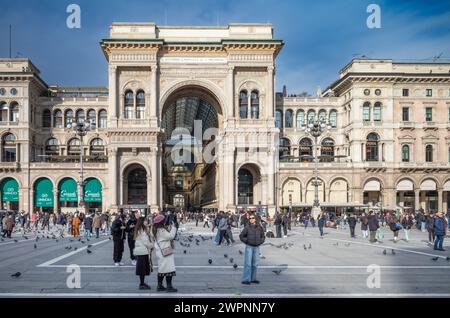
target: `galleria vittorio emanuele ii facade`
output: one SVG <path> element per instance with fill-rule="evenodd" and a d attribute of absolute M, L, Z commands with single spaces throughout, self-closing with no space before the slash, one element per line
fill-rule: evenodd
<path fill-rule="evenodd" d="M 1 139 L 0 190 L 2 209 L 13 210 L 75 211 L 82 208 L 115 211 L 121 208 L 148 208 L 153 212 L 170 206 L 193 210 L 206 209 L 235 210 L 241 207 L 259 208 L 272 213 L 278 208 L 311 209 L 314 199 L 314 153 L 318 153 L 318 194 L 321 207 L 335 211 L 346 209 L 403 209 L 448 212 L 450 199 L 450 63 L 407 63 L 384 59 L 354 59 L 339 72 L 339 78 L 316 96 L 298 96 L 275 92 L 276 58 L 285 43 L 274 38 L 272 25 L 266 24 L 233 24 L 223 27 L 163 27 L 150 23 L 112 23 L 109 38 L 101 40 L 101 48 L 108 62 L 109 87 L 62 87 L 49 85 L 41 77 L 38 69 L 29 59 L 0 59 L 0 135 Z M 329 127 L 316 141 L 304 129 L 309 121 L 317 118 L 326 121 Z M 81 138 L 70 127 L 74 122 L 94 122 L 96 127 Z M 83 173 L 81 178 L 80 153 L 83 158 Z"/>

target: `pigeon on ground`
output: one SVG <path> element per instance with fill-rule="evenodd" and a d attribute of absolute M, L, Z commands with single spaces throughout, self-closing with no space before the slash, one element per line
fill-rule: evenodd
<path fill-rule="evenodd" d="M 307 249 L 306 245 L 303 245 L 304 250 L 306 251 Z"/>
<path fill-rule="evenodd" d="M 230 258 L 230 263 L 233 263 L 234 261 L 234 259 L 232 258 Z"/>
<path fill-rule="evenodd" d="M 185 254 L 187 254 L 187 251 L 185 250 L 182 252 Z"/>
<path fill-rule="evenodd" d="M 449 261 L 450 261 L 450 257 L 446 257 L 446 260 Z"/>
<path fill-rule="evenodd" d="M 3 240 L 5 239 L 1 238 L 1 242 L 5 241 Z"/>
<path fill-rule="evenodd" d="M 57 240 L 56 238 L 56 242 L 59 242 L 58 238 Z"/>
<path fill-rule="evenodd" d="M 283 270 L 277 269 L 279 270 L 273 270 L 272 272 L 276 274 L 276 275 L 280 275 L 282 271 Z"/>
<path fill-rule="evenodd" d="M 34 243 L 34 249 L 38 248 L 37 247 L 36 243 L 35 245 Z"/>
<path fill-rule="evenodd" d="M 312 244 L 310 243 L 308 248 L 311 249 L 312 249 Z"/>
<path fill-rule="evenodd" d="M 240 249 L 239 251 L 239 254 L 242 255 L 243 255 L 243 253 Z"/>
<path fill-rule="evenodd" d="M 73 239 L 69 239 L 70 242 L 73 242 Z"/>
<path fill-rule="evenodd" d="M 17 243 L 19 241 L 16 239 L 14 239 L 14 242 Z"/>
<path fill-rule="evenodd" d="M 89 244 L 87 247 L 90 248 L 93 246 Z"/>
<path fill-rule="evenodd" d="M 78 248 L 76 247 L 74 248 L 75 252 Z"/>
<path fill-rule="evenodd" d="M 339 244 L 337 241 L 334 245 L 333 243 L 334 246 L 338 246 Z"/>
<path fill-rule="evenodd" d="M 391 251 L 392 255 L 396 255 L 395 250 L 393 248 Z"/>
<path fill-rule="evenodd" d="M 28 239 L 28 237 L 27 236 L 23 236 L 23 239 L 24 237 L 27 241 Z"/>
<path fill-rule="evenodd" d="M 228 258 L 228 255 L 226 254 L 223 255 L 225 256 L 223 257 Z"/>
<path fill-rule="evenodd" d="M 21 276 L 21 272 L 16 272 L 16 273 L 11 275 L 11 277 L 13 277 L 17 278 Z"/>
<path fill-rule="evenodd" d="M 85 244 L 85 241 L 81 241 L 82 244 Z"/>
<path fill-rule="evenodd" d="M 266 257 L 262 256 L 261 255 L 261 259 L 266 259 Z"/>
<path fill-rule="evenodd" d="M 438 257 L 435 257 L 430 260 L 437 261 L 438 259 Z"/>
<path fill-rule="evenodd" d="M 386 255 L 387 253 L 387 251 L 385 250 L 383 250 L 383 254 Z"/>
<path fill-rule="evenodd" d="M 237 264 L 234 264 L 233 267 L 235 270 L 239 267 L 238 266 Z"/>
<path fill-rule="evenodd" d="M 90 254 L 92 253 L 92 251 L 88 249 L 87 248 L 87 253 Z"/>
<path fill-rule="evenodd" d="M 208 263 L 211 265 L 213 261 L 211 260 L 213 259 L 208 259 Z"/>
<path fill-rule="evenodd" d="M 79 238 L 78 241 L 81 241 L 81 238 Z"/>

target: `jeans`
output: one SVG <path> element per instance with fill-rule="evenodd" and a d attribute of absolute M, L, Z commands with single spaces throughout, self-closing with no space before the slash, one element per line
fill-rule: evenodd
<path fill-rule="evenodd" d="M 241 282 L 249 282 L 254 281 L 256 280 L 257 268 L 259 262 L 260 254 L 259 247 L 252 246 L 248 245 L 246 245 L 244 257 L 244 268 Z"/>
<path fill-rule="evenodd" d="M 276 225 L 276 236 L 277 238 L 281 238 L 281 225 Z"/>
<path fill-rule="evenodd" d="M 424 232 L 426 231 L 426 223 L 425 222 L 421 222 L 421 231 Z"/>
<path fill-rule="evenodd" d="M 355 227 L 350 227 L 350 231 L 352 239 L 354 236 L 355 238 Z"/>
<path fill-rule="evenodd" d="M 434 230 L 430 230 L 430 229 L 428 230 L 429 236 L 429 242 L 434 242 L 435 240 L 435 234 Z"/>
<path fill-rule="evenodd" d="M 100 228 L 96 228 L 95 230 L 96 234 L 96 238 L 100 238 L 99 237 Z"/>
<path fill-rule="evenodd" d="M 363 238 L 367 238 L 369 235 L 368 230 L 362 230 L 361 229 Z"/>
<path fill-rule="evenodd" d="M 323 233 L 323 227 L 319 227 L 320 235 L 321 236 L 325 235 Z"/>
<path fill-rule="evenodd" d="M 85 229 L 84 231 L 84 235 L 86 238 L 91 237 L 92 233 L 91 231 L 93 230 L 90 229 Z"/>
<path fill-rule="evenodd" d="M 436 237 L 434 245 L 434 249 L 437 250 L 442 250 L 443 248 L 444 235 L 436 235 Z"/>
<path fill-rule="evenodd" d="M 220 238 L 220 231 L 218 228 L 217 231 L 215 238 L 215 243 L 218 244 L 219 244 Z"/>
<path fill-rule="evenodd" d="M 370 231 L 370 242 L 375 242 L 377 241 L 375 237 L 376 235 L 376 231 Z"/>
<path fill-rule="evenodd" d="M 403 229 L 404 231 L 406 241 L 409 241 L 409 230 L 405 229 Z"/>

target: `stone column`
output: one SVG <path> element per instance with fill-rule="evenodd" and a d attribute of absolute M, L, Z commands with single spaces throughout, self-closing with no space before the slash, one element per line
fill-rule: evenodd
<path fill-rule="evenodd" d="M 109 157 L 108 159 L 109 165 L 108 175 L 109 183 L 109 192 L 110 208 L 113 206 L 117 206 L 118 200 L 117 202 L 118 187 L 117 189 L 118 173 L 118 152 L 117 148 L 111 148 L 108 153 Z"/>
<path fill-rule="evenodd" d="M 274 83 L 275 67 L 271 65 L 267 68 L 268 74 L 267 92 L 266 97 L 267 95 L 266 108 L 267 106 L 266 113 L 267 119 L 269 118 L 273 118 L 274 116 L 275 101 L 274 94 Z"/>
<path fill-rule="evenodd" d="M 439 212 L 443 211 L 443 190 L 444 189 L 440 188 L 438 190 L 438 210 Z"/>
<path fill-rule="evenodd" d="M 57 213 L 58 212 L 59 204 L 58 200 L 59 198 L 58 193 L 59 195 L 59 191 L 58 189 L 54 189 L 53 191 L 54 195 L 54 213 Z"/>
<path fill-rule="evenodd" d="M 235 117 L 235 113 L 234 96 L 234 66 L 229 66 L 228 71 L 228 96 L 230 108 L 228 112 L 229 116 L 231 117 Z"/>
<path fill-rule="evenodd" d="M 443 202 L 443 212 L 446 214 L 448 210 L 448 192 L 444 191 L 443 193 L 444 197 Z"/>
<path fill-rule="evenodd" d="M 158 147 L 153 147 L 151 148 L 150 159 L 151 183 L 150 201 L 151 209 L 153 210 L 158 208 L 158 177 L 159 173 L 158 156 Z"/>
<path fill-rule="evenodd" d="M 155 64 L 151 66 L 151 89 L 150 96 L 151 94 L 150 111 L 150 119 L 153 127 L 156 127 L 158 124 L 158 113 L 159 115 L 158 106 L 158 66 L 159 65 Z"/>
<path fill-rule="evenodd" d="M 110 65 L 109 70 L 109 113 L 110 123 L 109 127 L 117 127 L 118 110 L 117 103 L 117 66 L 115 65 Z"/>
<path fill-rule="evenodd" d="M 152 182 L 152 177 L 153 176 L 149 175 L 147 177 L 147 205 L 150 206 L 152 205 L 151 200 L 153 191 Z"/>
<path fill-rule="evenodd" d="M 413 192 L 415 192 L 415 207 L 413 208 L 418 209 L 420 208 L 420 189 L 417 189 Z"/>

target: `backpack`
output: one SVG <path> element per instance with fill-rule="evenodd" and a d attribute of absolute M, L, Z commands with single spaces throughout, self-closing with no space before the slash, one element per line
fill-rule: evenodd
<path fill-rule="evenodd" d="M 394 226 L 395 226 L 396 231 L 397 230 L 401 230 L 403 228 L 400 222 L 398 221 L 397 221 Z"/>

